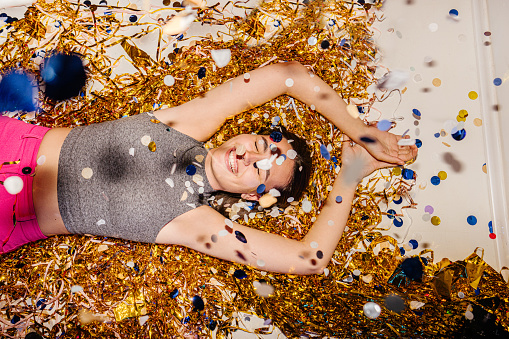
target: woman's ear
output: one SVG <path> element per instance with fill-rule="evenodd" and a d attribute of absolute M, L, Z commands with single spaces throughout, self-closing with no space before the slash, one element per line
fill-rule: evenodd
<path fill-rule="evenodd" d="M 241 198 L 245 200 L 258 201 L 260 199 L 260 195 L 256 193 L 243 193 L 242 195 L 241 193 Z"/>

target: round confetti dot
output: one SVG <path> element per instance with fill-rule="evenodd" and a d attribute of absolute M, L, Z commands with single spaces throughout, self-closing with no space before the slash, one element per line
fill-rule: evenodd
<path fill-rule="evenodd" d="M 430 23 L 428 27 L 431 32 L 436 32 L 438 29 L 438 24 L 436 23 Z"/>
<path fill-rule="evenodd" d="M 461 33 L 458 37 L 458 41 L 463 42 L 465 42 L 467 39 L 466 35 L 462 34 Z"/>
<path fill-rule="evenodd" d="M 366 317 L 370 319 L 376 319 L 381 313 L 381 308 L 377 303 L 373 302 L 367 302 L 363 307 L 363 312 Z"/>
<path fill-rule="evenodd" d="M 165 85 L 168 86 L 173 86 L 175 84 L 175 80 L 173 76 L 171 75 L 166 75 L 163 80 Z"/>
<path fill-rule="evenodd" d="M 264 193 L 264 192 L 266 188 L 266 186 L 264 184 L 260 184 L 257 188 L 257 190 L 256 190 L 258 194 L 260 194 Z"/>
<path fill-rule="evenodd" d="M 436 186 L 440 184 L 440 178 L 437 176 L 433 176 L 430 181 L 431 181 L 432 184 Z"/>
<path fill-rule="evenodd" d="M 193 165 L 188 165 L 186 168 L 186 172 L 188 175 L 193 176 L 196 172 L 196 167 Z"/>
<path fill-rule="evenodd" d="M 490 31 L 486 31 L 485 33 L 484 31 L 484 35 L 489 37 L 490 35 L 491 37 L 491 32 Z"/>
<path fill-rule="evenodd" d="M 272 131 L 270 134 L 270 138 L 273 142 L 277 142 L 276 143 L 281 141 L 283 137 L 282 133 L 278 131 Z"/>
<path fill-rule="evenodd" d="M 148 146 L 148 147 L 151 152 L 155 152 L 156 150 L 156 145 L 154 141 L 151 141 Z"/>
<path fill-rule="evenodd" d="M 385 213 L 387 213 L 387 217 L 390 219 L 394 219 L 396 214 L 396 211 L 392 209 L 390 209 Z"/>
<path fill-rule="evenodd" d="M 265 266 L 265 261 L 261 259 L 258 259 L 257 261 L 257 265 L 261 267 Z"/>
<path fill-rule="evenodd" d="M 473 120 L 473 124 L 478 127 L 482 126 L 482 120 L 478 118 L 476 118 Z"/>
<path fill-rule="evenodd" d="M 467 223 L 470 225 L 476 225 L 477 223 L 477 218 L 475 216 L 471 215 L 467 217 Z"/>
<path fill-rule="evenodd" d="M 421 117 L 421 112 L 417 109 L 413 109 L 412 112 L 413 114 L 419 117 Z"/>
<path fill-rule="evenodd" d="M 142 145 L 149 147 L 147 146 L 149 145 L 151 141 L 151 137 L 147 135 L 146 135 L 142 137 L 141 140 Z"/>
<path fill-rule="evenodd" d="M 403 179 L 407 180 L 411 180 L 414 179 L 415 176 L 414 171 L 406 168 L 404 168 L 402 172 L 402 175 Z"/>
<path fill-rule="evenodd" d="M 41 155 L 37 160 L 37 165 L 42 165 L 44 164 L 46 160 L 46 156 L 45 155 Z"/>
<path fill-rule="evenodd" d="M 486 164 L 487 163 L 483 164 L 482 169 L 483 172 L 486 173 L 487 173 L 487 168 Z"/>
<path fill-rule="evenodd" d="M 416 249 L 418 246 L 418 241 L 414 239 L 413 239 L 409 241 L 409 245 L 412 246 L 413 249 Z"/>
<path fill-rule="evenodd" d="M 395 167 L 394 169 L 393 167 L 392 173 L 396 176 L 397 176 L 401 175 L 402 171 L 403 170 L 399 167 Z"/>
<path fill-rule="evenodd" d="M 201 79 L 205 77 L 206 75 L 206 68 L 204 67 L 200 67 L 200 68 L 197 74 L 199 79 Z"/>
<path fill-rule="evenodd" d="M 437 216 L 433 216 L 431 219 L 431 223 L 436 226 L 440 225 L 441 221 L 439 217 Z"/>
<path fill-rule="evenodd" d="M 392 125 L 391 121 L 385 119 L 380 121 L 377 124 L 377 128 L 382 131 L 388 131 L 392 126 Z"/>
<path fill-rule="evenodd" d="M 321 48 L 324 49 L 328 49 L 330 46 L 330 42 L 327 40 L 323 40 L 320 45 Z"/>
<path fill-rule="evenodd" d="M 138 19 L 136 15 L 132 15 L 129 17 L 129 21 L 134 23 L 134 21 L 135 23 Z"/>
<path fill-rule="evenodd" d="M 398 205 L 402 203 L 403 199 L 400 195 L 400 197 L 396 199 L 393 199 L 393 203 L 398 204 Z"/>
<path fill-rule="evenodd" d="M 440 133 L 436 133 L 433 135 L 437 138 L 441 137 L 440 136 Z"/>
<path fill-rule="evenodd" d="M 400 252 L 401 255 L 405 255 L 406 252 L 404 248 L 402 247 L 399 248 Z"/>
<path fill-rule="evenodd" d="M 327 148 L 324 144 L 321 144 L 320 147 L 320 152 L 323 158 L 327 159 L 325 160 L 330 160 L 331 157 L 329 152 Z"/>
<path fill-rule="evenodd" d="M 337 204 L 338 203 L 341 203 L 343 200 L 341 196 L 336 196 L 335 200 Z"/>
<path fill-rule="evenodd" d="M 496 234 L 494 233 L 490 233 L 489 235 L 490 239 L 496 239 Z"/>
<path fill-rule="evenodd" d="M 432 81 L 433 86 L 437 87 L 441 86 L 441 80 L 438 78 L 434 78 Z"/>
<path fill-rule="evenodd" d="M 318 248 L 318 243 L 314 241 L 310 243 L 311 248 Z"/>
<path fill-rule="evenodd" d="M 388 309 L 397 313 L 401 313 L 405 308 L 405 303 L 403 299 L 403 298 L 398 295 L 392 294 L 394 295 L 390 295 L 385 298 L 385 305 Z"/>
<path fill-rule="evenodd" d="M 23 179 L 17 176 L 10 176 L 4 180 L 3 185 L 7 192 L 12 195 L 15 195 L 19 193 L 23 190 L 24 184 Z"/>
<path fill-rule="evenodd" d="M 315 108 L 315 105 L 312 104 L 310 107 L 311 110 L 315 110 L 316 106 Z"/>
<path fill-rule="evenodd" d="M 416 138 L 415 143 L 418 149 L 419 148 L 422 146 L 422 141 L 420 139 L 417 139 Z"/>
<path fill-rule="evenodd" d="M 500 86 L 502 83 L 502 79 L 498 78 L 495 78 L 493 81 L 494 85 L 496 86 Z"/>
<path fill-rule="evenodd" d="M 224 230 L 222 230 L 218 232 L 218 235 L 222 237 L 222 236 L 226 236 L 228 233 L 228 231 Z"/>
<path fill-rule="evenodd" d="M 285 85 L 288 87 L 292 87 L 294 84 L 294 80 L 291 78 L 289 78 L 285 80 Z"/>
<path fill-rule="evenodd" d="M 442 180 L 445 180 L 447 177 L 447 173 L 445 171 L 441 171 L 438 173 L 438 177 Z"/>
<path fill-rule="evenodd" d="M 82 174 L 81 172 L 82 177 L 86 179 L 90 179 L 93 175 L 93 170 L 90 168 L 87 167 L 82 169 Z"/>
<path fill-rule="evenodd" d="M 426 213 L 422 216 L 422 220 L 425 222 L 429 222 L 431 219 L 431 215 L 427 213 Z"/>
<path fill-rule="evenodd" d="M 456 141 L 460 141 L 464 139 L 466 136 L 466 131 L 465 129 L 461 129 L 452 134 L 451 135 Z"/>
<path fill-rule="evenodd" d="M 329 226 L 333 226 L 334 225 L 334 221 L 333 220 L 329 220 L 328 223 Z"/>
<path fill-rule="evenodd" d="M 470 311 L 466 311 L 465 314 L 465 318 L 469 320 L 472 320 L 474 318 L 474 314 Z"/>
<path fill-rule="evenodd" d="M 434 208 L 432 206 L 428 205 L 424 208 L 424 210 L 425 212 L 431 214 L 435 213 L 434 212 Z"/>
<path fill-rule="evenodd" d="M 413 78 L 414 82 L 416 82 L 417 83 L 422 81 L 422 77 L 421 74 L 416 74 Z"/>
<path fill-rule="evenodd" d="M 458 297 L 462 299 L 463 298 L 465 297 L 465 294 L 462 292 L 458 292 Z"/>
<path fill-rule="evenodd" d="M 463 109 L 459 111 L 458 115 L 462 118 L 464 118 L 468 116 L 468 111 L 467 111 Z"/>
<path fill-rule="evenodd" d="M 315 92 L 319 92 L 320 91 L 320 87 L 319 86 L 315 86 L 314 89 Z"/>
<path fill-rule="evenodd" d="M 247 243 L 247 240 L 243 233 L 242 233 L 239 231 L 235 231 L 235 235 L 238 240 L 243 243 Z"/>
<path fill-rule="evenodd" d="M 429 64 L 433 62 L 433 60 L 431 56 L 425 56 L 424 58 L 424 62 L 427 64 Z"/>
<path fill-rule="evenodd" d="M 393 222 L 394 226 L 399 227 L 401 227 L 403 225 L 403 221 L 402 218 L 401 218 L 395 217 L 397 218 L 394 218 Z"/>
<path fill-rule="evenodd" d="M 477 92 L 473 91 L 472 91 L 468 93 L 468 97 L 472 100 L 474 100 L 478 98 L 478 96 Z"/>
<path fill-rule="evenodd" d="M 297 157 L 297 152 L 295 150 L 291 149 L 289 150 L 288 150 L 286 155 L 287 155 L 289 159 L 295 159 L 296 155 Z"/>
<path fill-rule="evenodd" d="M 313 46 L 316 45 L 317 41 L 318 41 L 316 37 L 309 37 L 307 41 L 309 45 Z"/>
<path fill-rule="evenodd" d="M 249 73 L 245 73 L 244 75 L 244 79 L 247 80 L 251 79 L 250 78 L 250 74 Z"/>
<path fill-rule="evenodd" d="M 458 10 L 454 9 L 452 9 L 449 11 L 449 15 L 453 17 L 457 17 L 459 14 Z"/>

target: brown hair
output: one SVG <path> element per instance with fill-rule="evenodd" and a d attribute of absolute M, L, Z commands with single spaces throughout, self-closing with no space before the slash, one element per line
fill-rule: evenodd
<path fill-rule="evenodd" d="M 277 199 L 277 207 L 284 209 L 291 203 L 287 200 L 293 196 L 294 201 L 298 201 L 303 195 L 308 186 L 312 171 L 312 164 L 311 153 L 307 145 L 306 141 L 295 134 L 287 130 L 282 126 L 278 126 L 271 128 L 264 128 L 256 133 L 260 135 L 269 135 L 272 131 L 277 130 L 281 132 L 284 138 L 292 142 L 290 144 L 297 153 L 295 160 L 294 169 L 292 175 L 284 186 L 279 187 L 275 187 L 281 194 Z M 231 208 L 233 204 L 244 201 L 239 194 L 222 191 L 215 191 L 215 201 L 210 205 L 223 215 L 228 216 Z M 246 212 L 242 210 L 237 214 L 241 215 Z"/>

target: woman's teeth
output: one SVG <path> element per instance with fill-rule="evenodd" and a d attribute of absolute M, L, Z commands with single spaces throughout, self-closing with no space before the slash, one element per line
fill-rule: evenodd
<path fill-rule="evenodd" d="M 237 167 L 236 164 L 236 154 L 232 149 L 229 154 L 229 160 L 228 158 L 230 168 L 233 173 L 236 174 Z"/>

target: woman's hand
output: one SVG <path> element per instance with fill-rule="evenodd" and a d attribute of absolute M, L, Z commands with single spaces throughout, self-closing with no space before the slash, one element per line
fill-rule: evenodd
<path fill-rule="evenodd" d="M 372 125 L 366 129 L 367 133 L 364 133 L 357 142 L 361 145 L 376 159 L 383 163 L 395 165 L 403 165 L 417 156 L 417 145 L 405 146 L 398 145 L 399 140 L 403 139 L 403 137 L 398 135 L 393 134 L 386 131 L 382 131 Z M 405 138 L 409 138 L 407 135 Z"/>

